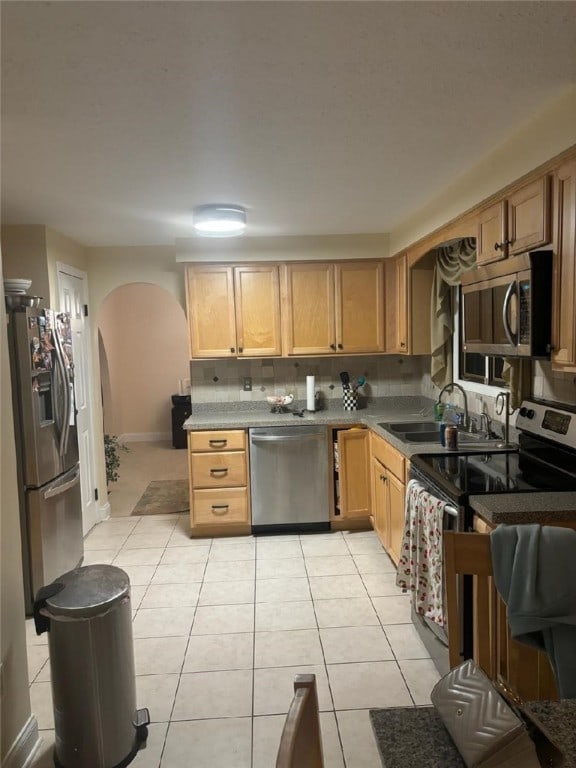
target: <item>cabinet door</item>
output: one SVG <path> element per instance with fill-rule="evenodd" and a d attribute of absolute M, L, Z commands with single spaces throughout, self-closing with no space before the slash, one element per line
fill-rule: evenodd
<path fill-rule="evenodd" d="M 405 254 L 397 258 L 384 260 L 385 315 L 385 351 L 393 353 L 408 353 L 407 332 L 408 321 L 407 312 L 407 260 Z"/>
<path fill-rule="evenodd" d="M 277 265 L 260 265 L 258 266 L 242 266 L 234 268 L 236 327 L 238 354 L 242 356 L 272 356 L 281 354 L 280 307 L 279 278 Z"/>
<path fill-rule="evenodd" d="M 384 351 L 384 299 L 383 266 L 382 262 L 350 262 L 335 265 L 336 311 L 336 342 L 338 351 L 346 354 L 378 352 Z"/>
<path fill-rule="evenodd" d="M 225 266 L 195 266 L 187 268 L 187 302 L 190 333 L 190 350 L 192 358 L 211 357 L 230 357 L 237 354 L 235 321 L 233 268 Z"/>
<path fill-rule="evenodd" d="M 550 211 L 549 178 L 545 176 L 523 187 L 508 198 L 508 251 L 509 255 L 525 252 L 550 242 Z"/>
<path fill-rule="evenodd" d="M 399 562 L 403 534 L 404 530 L 405 512 L 405 484 L 396 478 L 391 472 L 387 472 L 386 490 L 388 499 L 387 498 L 389 541 L 388 548 L 388 552 L 395 564 Z"/>
<path fill-rule="evenodd" d="M 334 266 L 330 264 L 295 263 L 285 265 L 283 275 L 284 300 L 283 317 L 285 352 L 289 355 L 326 354 L 336 351 L 334 295 Z"/>
<path fill-rule="evenodd" d="M 367 429 L 359 430 L 350 429 L 338 431 L 339 468 L 340 478 L 340 511 L 342 517 L 355 517 L 368 516 L 370 512 L 369 452 L 369 433 Z"/>
<path fill-rule="evenodd" d="M 372 494 L 371 500 L 374 528 L 383 546 L 388 550 L 389 544 L 388 515 L 387 505 L 388 497 L 386 486 L 386 469 L 377 458 L 373 456 L 371 460 L 371 472 Z"/>
<path fill-rule="evenodd" d="M 501 201 L 482 211 L 479 215 L 478 226 L 477 249 L 477 264 L 479 265 L 495 261 L 500 260 L 506 257 L 506 242 L 507 238 L 506 215 L 506 201 Z"/>
<path fill-rule="evenodd" d="M 576 288 L 576 161 L 571 161 L 560 168 L 555 175 L 554 255 L 553 326 L 554 331 L 552 362 L 554 367 L 576 367 L 576 312 L 574 298 L 574 292 Z"/>

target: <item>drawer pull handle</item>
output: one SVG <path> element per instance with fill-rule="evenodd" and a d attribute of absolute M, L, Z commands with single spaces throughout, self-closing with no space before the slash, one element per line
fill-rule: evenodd
<path fill-rule="evenodd" d="M 227 474 L 228 472 L 228 468 L 212 468 L 209 473 L 213 476 L 223 476 Z"/>
<path fill-rule="evenodd" d="M 227 446 L 227 440 L 225 439 L 210 439 L 208 444 L 212 447 L 223 447 Z"/>
<path fill-rule="evenodd" d="M 229 505 L 227 504 L 222 504 L 220 505 L 212 505 L 211 508 L 214 514 L 226 514 L 226 513 L 229 509 Z"/>

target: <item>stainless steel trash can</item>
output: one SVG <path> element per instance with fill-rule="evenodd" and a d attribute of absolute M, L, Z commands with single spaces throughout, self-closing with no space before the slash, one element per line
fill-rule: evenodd
<path fill-rule="evenodd" d="M 34 615 L 37 634 L 48 633 L 55 730 L 54 764 L 58 768 L 120 768 L 128 765 L 146 740 L 149 720 L 148 709 L 136 710 L 136 700 L 130 584 L 128 575 L 118 567 L 107 565 L 93 565 L 69 571 L 38 592 L 34 606 Z"/>

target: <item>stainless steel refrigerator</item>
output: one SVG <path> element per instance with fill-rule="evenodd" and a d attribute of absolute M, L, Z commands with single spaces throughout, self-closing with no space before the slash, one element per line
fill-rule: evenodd
<path fill-rule="evenodd" d="M 73 381 L 74 371 L 70 315 L 48 309 L 20 308 L 8 312 L 8 323 L 18 475 L 25 597 L 27 612 L 31 611 L 34 596 L 39 588 L 81 563 L 83 556 L 82 512 L 76 419 Z"/>

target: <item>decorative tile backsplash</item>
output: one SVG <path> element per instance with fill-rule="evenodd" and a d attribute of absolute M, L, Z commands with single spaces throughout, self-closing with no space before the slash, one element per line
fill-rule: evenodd
<path fill-rule="evenodd" d="M 533 393 L 535 397 L 544 399 L 557 401 L 561 403 L 576 405 L 576 375 L 573 373 L 565 373 L 557 371 L 552 371 L 551 363 L 544 361 L 534 361 Z"/>
<path fill-rule="evenodd" d="M 296 401 L 306 401 L 306 375 L 314 375 L 321 401 L 333 401 L 342 399 L 342 388 L 339 373 L 346 370 L 352 379 L 365 375 L 367 382 L 358 392 L 369 402 L 376 398 L 406 395 L 419 395 L 436 400 L 440 390 L 430 380 L 430 356 L 406 356 L 383 355 L 375 356 L 312 358 L 274 358 L 251 360 L 238 359 L 194 361 L 190 365 L 192 404 L 244 403 L 255 405 L 264 402 L 268 395 L 292 393 Z M 563 403 L 576 404 L 576 375 L 552 371 L 550 362 L 534 361 L 533 396 Z M 500 423 L 504 418 L 495 414 L 495 400 L 498 389 L 493 396 L 468 392 L 468 406 L 470 414 L 479 414 L 485 409 L 491 418 Z M 455 390 L 448 399 L 460 409 L 463 405 L 462 395 Z M 252 380 L 252 391 L 243 391 L 245 377 Z"/>
<path fill-rule="evenodd" d="M 306 400 L 306 375 L 315 375 L 315 388 L 323 400 L 339 399 L 343 396 L 339 373 L 346 370 L 352 379 L 364 376 L 367 382 L 358 392 L 368 399 L 394 395 L 420 395 L 423 372 L 429 368 L 429 357 L 374 356 L 315 358 L 273 358 L 253 360 L 235 359 L 226 360 L 192 361 L 190 365 L 192 403 L 237 402 L 247 401 L 252 403 L 264 401 L 267 395 L 292 393 L 296 400 Z M 243 390 L 244 380 L 249 377 L 252 381 L 252 391 L 248 392 Z"/>

